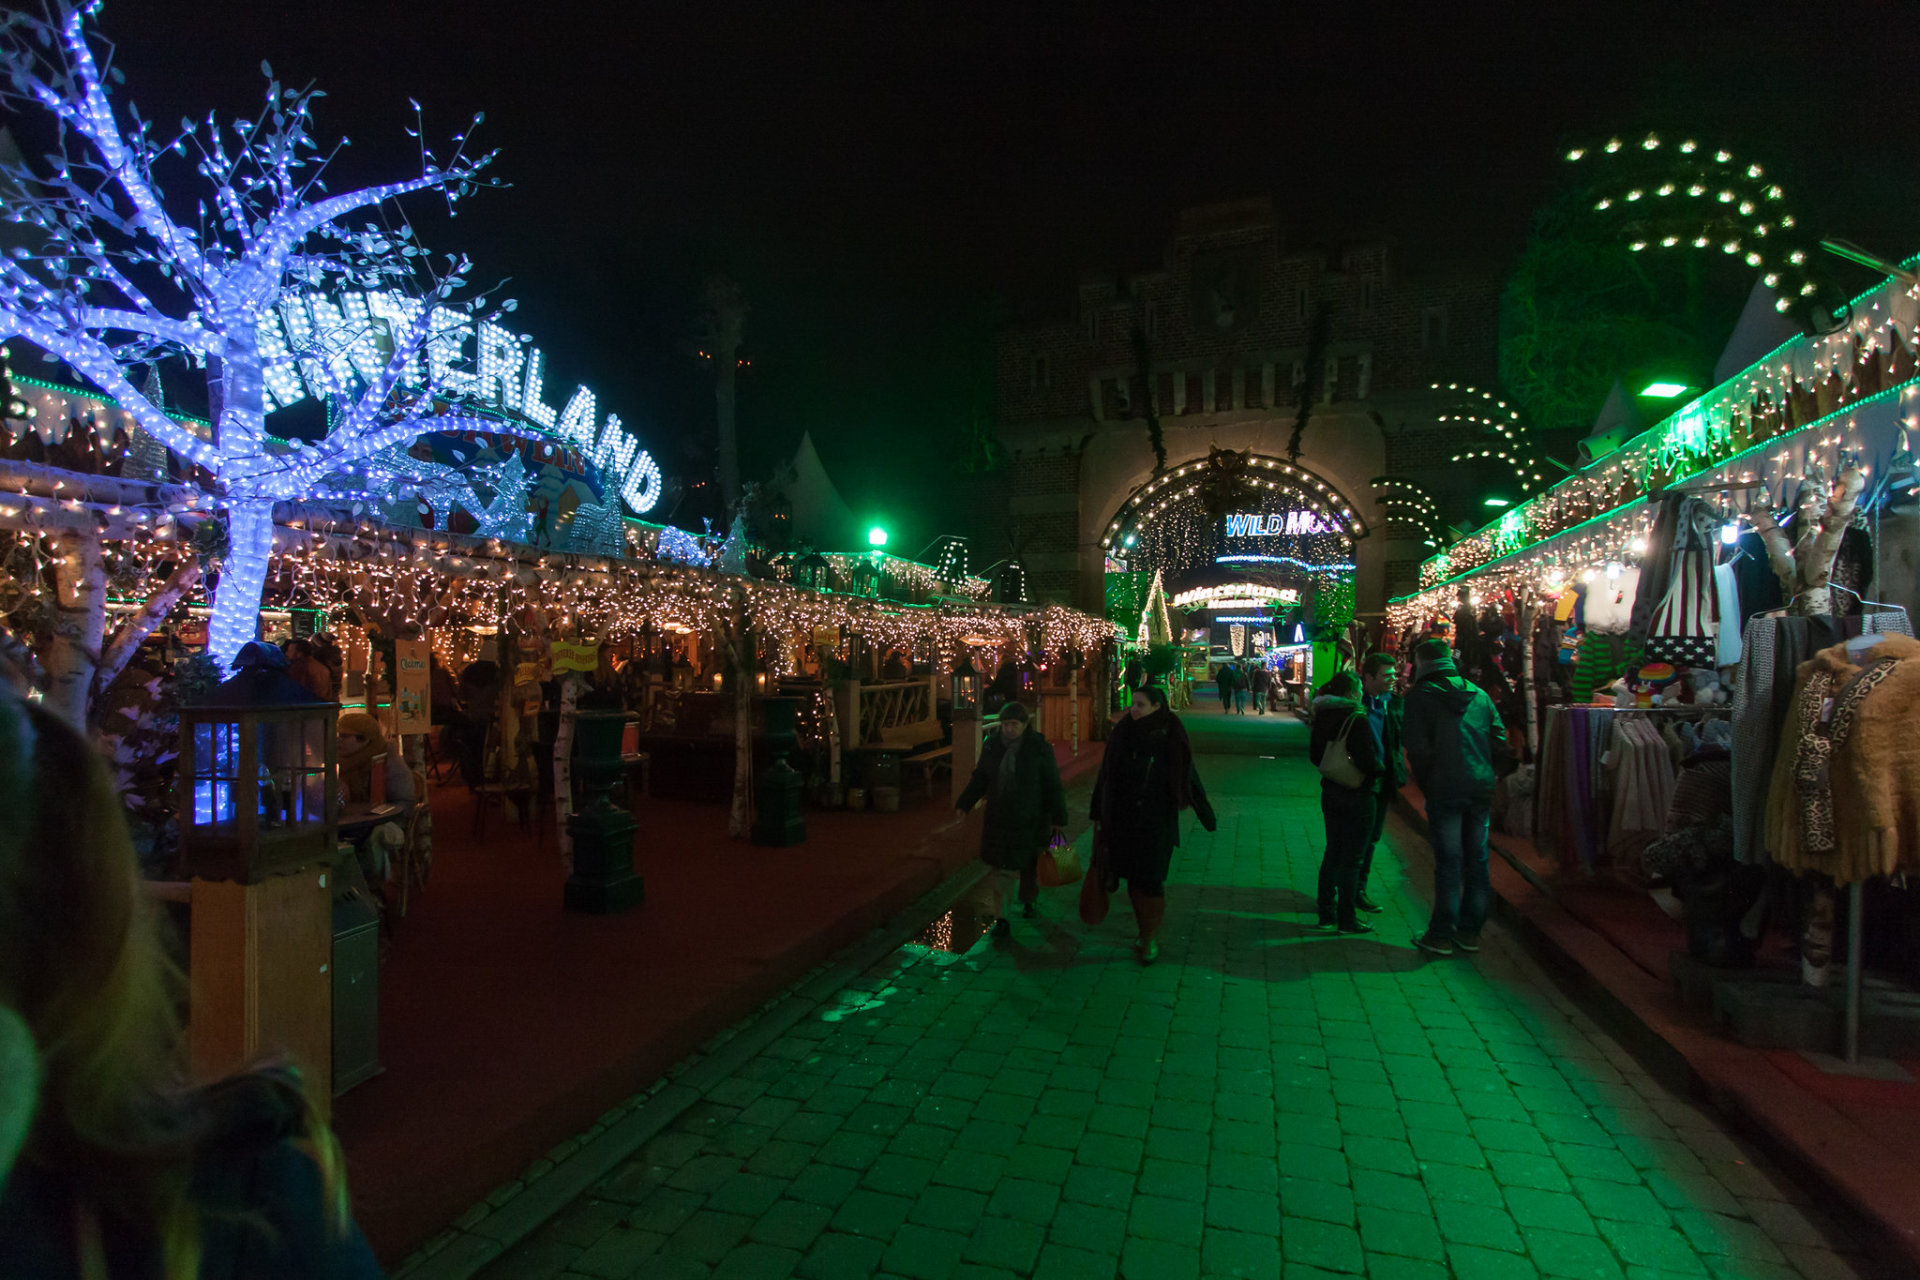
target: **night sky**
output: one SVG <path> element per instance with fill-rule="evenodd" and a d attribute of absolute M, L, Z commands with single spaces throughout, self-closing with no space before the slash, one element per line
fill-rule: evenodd
<path fill-rule="evenodd" d="M 321 134 L 353 137 L 336 183 L 408 176 L 409 96 L 427 108 L 430 136 L 445 138 L 481 109 L 507 190 L 480 194 L 450 223 L 416 202 L 430 245 L 472 255 L 477 283 L 511 276 L 519 323 L 549 355 L 551 385 L 587 381 L 681 475 L 711 467 L 711 385 L 694 355 L 701 278 L 722 269 L 742 280 L 752 304 L 740 421 L 747 474 L 759 473 L 809 429 L 856 512 L 892 523 L 907 554 L 957 517 L 943 503 L 946 454 L 981 377 L 994 318 L 1068 309 L 1079 269 L 1154 265 L 1178 207 L 1263 193 L 1274 197 L 1288 244 L 1327 246 L 1387 234 L 1409 259 L 1465 258 L 1502 273 L 1523 243 L 1531 212 L 1566 177 L 1565 146 L 1647 127 L 1695 134 L 1769 166 L 1806 220 L 1897 257 L 1920 249 L 1920 119 L 1910 102 L 1920 11 L 1904 3 L 1433 6 L 1425 18 L 1376 4 L 1302 18 L 1299 4 L 1189 6 L 680 4 L 264 3 L 260 0 L 113 1 L 98 25 L 118 45 L 132 96 L 155 119 L 253 108 L 263 57 L 286 82 L 321 84 Z"/>

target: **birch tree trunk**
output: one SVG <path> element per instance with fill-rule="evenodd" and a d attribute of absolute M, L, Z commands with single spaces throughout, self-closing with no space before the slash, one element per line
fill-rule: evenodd
<path fill-rule="evenodd" d="M 752 738 L 751 705 L 753 681 L 749 667 L 753 649 L 743 596 L 738 587 L 734 589 L 732 621 L 725 631 L 728 642 L 725 658 L 730 664 L 735 683 L 734 702 L 735 753 L 733 791 L 729 817 L 729 836 L 736 839 L 745 838 L 749 829 L 752 777 Z"/>
<path fill-rule="evenodd" d="M 149 598 L 138 612 L 124 622 L 103 651 L 92 679 L 92 702 L 97 703 L 99 697 L 114 681 L 144 641 L 201 578 L 199 560 L 189 555 L 169 578 L 165 584 Z"/>
<path fill-rule="evenodd" d="M 579 675 L 569 673 L 562 678 L 561 698 L 558 721 L 553 747 L 553 775 L 554 807 L 558 836 L 558 845 L 564 870 L 571 875 L 573 863 L 573 851 L 567 823 L 572 813 L 571 756 L 576 724 Z"/>
<path fill-rule="evenodd" d="M 67 532 L 59 537 L 55 607 L 50 642 L 43 660 L 50 681 L 45 700 L 48 708 L 84 732 L 105 628 L 105 570 L 99 537 L 85 532 Z"/>

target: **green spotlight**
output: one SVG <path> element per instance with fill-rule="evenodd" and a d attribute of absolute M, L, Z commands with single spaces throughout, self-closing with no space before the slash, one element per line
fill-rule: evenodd
<path fill-rule="evenodd" d="M 1505 508 L 1511 505 L 1510 500 L 1499 497 L 1488 497 L 1483 500 L 1485 506 L 1495 508 Z"/>
<path fill-rule="evenodd" d="M 1684 384 L 1665 381 L 1655 381 L 1647 385 L 1640 393 L 1644 397 L 1667 399 L 1675 398 L 1685 393 L 1689 388 Z"/>
<path fill-rule="evenodd" d="M 870 546 L 877 548 L 884 547 L 888 541 L 888 533 L 884 528 L 876 525 L 869 529 L 867 537 Z"/>

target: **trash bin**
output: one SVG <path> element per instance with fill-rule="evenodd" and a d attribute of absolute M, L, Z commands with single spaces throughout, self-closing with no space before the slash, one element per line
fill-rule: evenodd
<path fill-rule="evenodd" d="M 332 1090 L 335 1098 L 382 1071 L 378 1058 L 378 1004 L 379 912 L 364 895 L 337 896 L 332 904 Z"/>

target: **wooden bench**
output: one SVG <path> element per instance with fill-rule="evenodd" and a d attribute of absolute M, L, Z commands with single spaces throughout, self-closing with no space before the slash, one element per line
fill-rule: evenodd
<path fill-rule="evenodd" d="M 934 772 L 940 768 L 951 768 L 952 746 L 947 744 L 904 757 L 901 762 L 902 766 L 914 766 L 920 770 L 928 797 L 932 796 L 932 780 Z"/>

